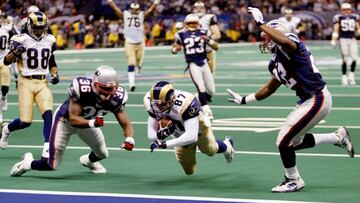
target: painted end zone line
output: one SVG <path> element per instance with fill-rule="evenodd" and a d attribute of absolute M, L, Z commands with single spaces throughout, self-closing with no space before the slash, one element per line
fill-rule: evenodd
<path fill-rule="evenodd" d="M 332 154 L 312 153 L 295 153 L 299 156 L 318 157 L 348 157 L 348 155 L 346 154 Z M 279 156 L 279 152 L 270 152 L 250 151 L 238 151 L 234 152 L 237 154 L 256 155 L 262 155 Z M 12 148 L 33 149 L 41 149 L 44 147 L 39 145 L 38 146 L 34 145 L 8 145 L 8 148 Z M 69 149 L 80 150 L 90 150 L 90 148 L 89 147 L 75 146 L 68 146 L 65 148 Z M 150 149 L 146 148 L 134 148 L 133 151 L 145 152 L 149 152 L 150 154 Z M 108 147 L 107 149 L 111 151 L 126 151 L 118 147 Z M 174 150 L 172 149 L 160 149 L 155 151 L 157 152 L 155 153 L 164 152 L 174 152 Z M 354 155 L 354 158 L 360 158 L 360 155 Z M 197 150 L 199 154 L 200 152 L 201 151 Z"/>
<path fill-rule="evenodd" d="M 284 203 L 289 202 L 296 203 L 305 202 L 303 201 L 274 200 L 254 199 L 248 199 L 226 198 L 204 197 L 182 196 L 171 196 L 149 195 L 135 194 L 101 193 L 96 193 L 76 192 L 54 191 L 50 191 L 28 190 L 20 190 L 4 189 L 0 189 L 0 193 L 14 193 L 19 194 L 42 195 L 49 195 L 74 196 L 93 197 L 111 197 L 122 198 L 135 198 L 132 200 L 127 201 L 130 202 L 136 202 L 136 199 L 167 200 L 184 200 L 190 202 L 202 201 L 211 202 L 239 202 L 243 203 L 244 202 L 255 203 L 259 202 L 266 203 Z M 142 200 L 138 202 L 143 202 Z"/>

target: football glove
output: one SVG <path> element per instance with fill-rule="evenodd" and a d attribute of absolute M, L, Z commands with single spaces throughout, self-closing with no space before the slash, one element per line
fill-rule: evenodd
<path fill-rule="evenodd" d="M 253 7 L 248 7 L 248 12 L 251 13 L 257 25 L 259 26 L 263 24 L 264 24 L 263 16 L 261 11 L 257 8 Z"/>
<path fill-rule="evenodd" d="M 126 137 L 124 143 L 123 143 L 121 148 L 126 150 L 128 151 L 132 151 L 133 147 L 134 149 L 135 142 L 133 137 Z"/>
<path fill-rule="evenodd" d="M 15 56 L 20 57 L 22 54 L 23 53 L 27 50 L 26 49 L 23 45 L 20 45 L 16 47 L 12 52 Z"/>
<path fill-rule="evenodd" d="M 54 85 L 59 83 L 60 82 L 60 78 L 59 78 L 58 74 L 51 74 L 50 81 L 50 83 Z"/>
<path fill-rule="evenodd" d="M 159 125 L 159 130 L 157 132 L 157 136 L 159 140 L 165 140 L 168 136 L 172 135 L 175 131 L 176 127 L 173 122 L 171 122 L 165 127 L 161 127 L 161 125 Z"/>
<path fill-rule="evenodd" d="M 152 153 L 155 149 L 159 148 L 162 149 L 166 149 L 166 143 L 165 141 L 157 140 L 155 141 L 153 141 L 150 146 L 150 149 Z"/>
<path fill-rule="evenodd" d="M 161 0 L 154 0 L 154 4 L 156 5 L 160 4 Z"/>
<path fill-rule="evenodd" d="M 230 89 L 228 87 L 227 91 L 232 98 L 228 98 L 228 101 L 233 102 L 237 104 L 246 104 L 245 97 L 241 96 L 238 94 L 234 92 Z"/>

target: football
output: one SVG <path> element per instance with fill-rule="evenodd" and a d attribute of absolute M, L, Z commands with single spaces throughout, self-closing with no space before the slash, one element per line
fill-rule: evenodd
<path fill-rule="evenodd" d="M 172 124 L 172 120 L 168 118 L 161 118 L 163 119 L 159 120 L 159 129 L 162 129 L 170 127 Z"/>

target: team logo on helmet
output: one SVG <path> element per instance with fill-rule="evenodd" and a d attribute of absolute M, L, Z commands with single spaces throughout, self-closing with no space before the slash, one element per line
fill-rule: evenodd
<path fill-rule="evenodd" d="M 41 12 L 32 12 L 34 13 L 30 13 L 27 19 L 27 27 L 29 34 L 33 37 L 38 40 L 45 36 L 46 32 L 47 32 L 48 26 L 47 18 L 45 14 Z"/>
<path fill-rule="evenodd" d="M 119 85 L 118 78 L 116 71 L 111 67 L 109 66 L 103 65 L 99 67 L 98 67 L 94 73 L 92 78 L 93 80 L 92 84 L 94 88 L 95 92 L 100 98 L 102 100 L 108 100 L 112 99 L 115 95 Z"/>
<path fill-rule="evenodd" d="M 159 81 L 151 88 L 150 93 L 150 99 L 151 105 L 156 113 L 165 114 L 163 113 L 168 113 L 174 103 L 175 99 L 175 91 L 172 85 L 169 83 L 165 81 Z"/>

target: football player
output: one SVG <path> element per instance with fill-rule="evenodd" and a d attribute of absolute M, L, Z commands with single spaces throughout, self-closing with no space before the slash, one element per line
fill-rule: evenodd
<path fill-rule="evenodd" d="M 337 131 L 329 133 L 313 133 L 309 132 L 312 128 L 328 115 L 331 109 L 332 103 L 332 98 L 318 69 L 315 65 L 313 57 L 304 43 L 300 41 L 296 35 L 289 32 L 286 26 L 276 19 L 265 24 L 260 10 L 249 6 L 248 10 L 252 15 L 256 23 L 262 31 L 261 35 L 263 39 L 260 45 L 261 51 L 274 54 L 269 63 L 268 69 L 273 77 L 262 87 L 256 92 L 246 96 L 241 96 L 228 89 L 229 94 L 232 96 L 231 101 L 242 105 L 264 99 L 272 95 L 282 84 L 294 91 L 300 99 L 297 103 L 296 108 L 289 114 L 278 135 L 276 143 L 278 148 L 285 171 L 285 180 L 278 185 L 272 188 L 271 192 L 294 192 L 302 189 L 305 184 L 299 173 L 296 163 L 296 150 L 314 147 L 321 144 L 334 144 L 346 149 L 350 157 L 354 157 L 354 150 L 351 141 L 350 136 L 345 127 L 338 128 Z"/>
<path fill-rule="evenodd" d="M 190 72 L 191 79 L 192 79 L 197 89 L 200 102 L 205 115 L 212 119 L 213 117 L 211 110 L 208 104 L 212 96 L 215 92 L 214 78 L 210 70 L 207 59 L 207 50 L 218 50 L 218 43 L 211 38 L 209 30 L 200 29 L 200 21 L 198 16 L 194 14 L 190 14 L 185 17 L 184 23 L 184 29 L 177 32 L 175 36 L 176 40 L 171 53 L 175 54 L 179 52 L 183 46 L 186 61 L 188 64 L 188 68 Z"/>
<path fill-rule="evenodd" d="M 110 112 L 112 112 L 123 129 L 125 140 L 121 148 L 130 151 L 133 149 L 135 143 L 134 138 L 134 130 L 127 114 L 124 109 L 125 104 L 128 98 L 125 88 L 119 86 L 118 77 L 116 72 L 111 66 L 102 65 L 97 68 L 92 77 L 77 77 L 72 82 L 69 89 L 69 95 L 66 101 L 60 106 L 56 110 L 50 137 L 50 155 L 49 159 L 44 159 L 34 160 L 33 155 L 29 152 L 23 155 L 22 160 L 14 165 L 11 170 L 11 176 L 20 176 L 26 172 L 31 170 L 50 171 L 58 169 L 63 157 L 67 145 L 71 135 L 76 134 L 91 148 L 91 152 L 80 157 L 80 162 L 83 166 L 87 167 L 94 173 L 106 173 L 107 171 L 99 161 L 108 157 L 108 152 L 103 133 L 100 127 L 104 126 L 103 116 Z"/>
<path fill-rule="evenodd" d="M 201 29 L 209 30 L 211 34 L 211 38 L 216 41 L 219 41 L 221 37 L 221 33 L 218 25 L 218 21 L 216 15 L 212 14 L 207 14 L 206 12 L 206 8 L 204 3 L 200 1 L 198 1 L 194 3 L 194 5 L 193 12 L 199 17 L 200 21 Z M 208 64 L 213 75 L 215 74 L 216 66 L 216 50 L 212 50 L 207 53 L 208 63 Z"/>
<path fill-rule="evenodd" d="M 110 6 L 118 17 L 123 20 L 124 24 L 124 32 L 125 44 L 124 46 L 127 59 L 128 67 L 128 79 L 129 87 L 130 91 L 135 91 L 135 68 L 137 68 L 137 71 L 140 72 L 142 68 L 143 59 L 144 55 L 145 42 L 144 35 L 144 20 L 148 17 L 153 14 L 157 6 L 160 2 L 160 0 L 155 0 L 149 9 L 145 12 L 140 10 L 140 5 L 137 3 L 130 3 L 130 10 L 121 11 L 113 1 L 114 0 L 107 0 Z"/>
<path fill-rule="evenodd" d="M 176 158 L 181 165 L 186 175 L 190 175 L 195 172 L 196 162 L 195 154 L 197 145 L 201 152 L 211 156 L 217 153 L 223 153 L 228 163 L 232 162 L 235 152 L 233 145 L 232 137 L 226 137 L 224 141 L 216 140 L 210 125 L 210 120 L 201 113 L 201 106 L 198 100 L 193 94 L 183 91 L 175 90 L 171 84 L 165 81 L 159 81 L 151 88 L 150 92 L 147 92 L 144 98 L 145 107 L 149 114 L 148 121 L 148 129 L 147 131 L 148 137 L 152 142 L 150 148 L 152 153 L 157 148 L 163 149 L 175 147 L 175 152 Z M 160 128 L 159 125 L 162 119 L 169 119 L 173 125 L 169 124 L 169 126 L 164 128 Z M 165 139 L 172 134 L 173 139 L 167 140 Z"/>
<path fill-rule="evenodd" d="M 288 8 L 284 10 L 285 16 L 279 18 L 279 19 L 283 24 L 287 26 L 288 30 L 292 33 L 297 34 L 299 33 L 298 27 L 301 21 L 301 19 L 293 15 L 293 10 L 289 8 Z"/>
<path fill-rule="evenodd" d="M 0 9 L 0 78 L 1 90 L 0 111 L 0 127 L 1 129 L 3 120 L 2 116 L 2 112 L 6 111 L 8 107 L 7 99 L 7 95 L 9 90 L 10 80 L 10 70 L 8 66 L 3 63 L 5 57 L 9 51 L 8 47 L 8 43 L 11 37 L 17 34 L 17 33 L 13 26 L 7 23 L 6 15 Z"/>
<path fill-rule="evenodd" d="M 356 62 L 358 58 L 358 48 L 357 44 L 356 37 L 360 32 L 359 19 L 359 15 L 352 12 L 352 6 L 348 3 L 343 3 L 341 6 L 341 13 L 334 16 L 333 20 L 334 24 L 331 43 L 333 47 L 336 45 L 336 40 L 339 38 L 340 49 L 342 58 L 342 73 L 341 82 L 343 86 L 352 85 L 356 85 L 355 74 Z M 350 57 L 352 59 L 351 70 L 347 76 L 347 62 Z"/>
<path fill-rule="evenodd" d="M 50 83 L 55 84 L 59 83 L 58 71 L 53 52 L 55 51 L 55 37 L 46 33 L 47 27 L 47 18 L 45 14 L 41 12 L 30 13 L 27 21 L 28 33 L 13 36 L 10 40 L 10 52 L 4 57 L 4 64 L 8 65 L 16 61 L 21 74 L 18 82 L 19 104 L 19 109 L 20 117 L 16 119 L 3 127 L 0 142 L 0 148 L 4 149 L 7 147 L 9 135 L 14 131 L 26 128 L 30 126 L 33 118 L 33 110 L 34 102 L 36 103 L 44 121 L 43 126 L 44 145 L 43 154 L 44 157 L 48 157 L 48 152 L 49 136 L 52 120 L 52 108 L 53 100 L 51 92 L 48 86 L 47 74 L 50 74 Z"/>

